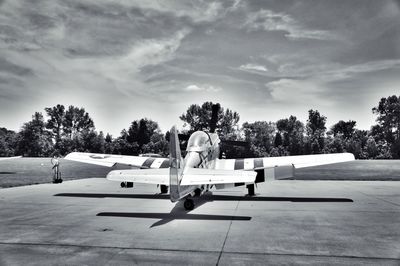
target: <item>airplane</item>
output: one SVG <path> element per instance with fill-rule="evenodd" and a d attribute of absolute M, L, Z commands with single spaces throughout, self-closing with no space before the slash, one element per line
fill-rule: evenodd
<path fill-rule="evenodd" d="M 190 135 L 187 143 L 186 156 L 182 157 L 177 129 L 174 125 L 170 131 L 170 153 L 169 158 L 159 158 L 151 157 L 72 152 L 64 159 L 111 167 L 118 163 L 132 166 L 139 169 L 117 170 L 110 171 L 107 175 L 107 179 L 113 181 L 152 184 L 160 185 L 162 193 L 167 193 L 169 188 L 169 194 L 171 202 L 176 202 L 184 200 L 184 209 L 193 210 L 195 206 L 193 198 L 200 197 L 212 188 L 219 189 L 246 185 L 249 196 L 255 196 L 255 184 L 271 180 L 292 177 L 295 169 L 314 166 L 351 161 L 355 160 L 354 155 L 350 153 L 323 154 L 239 159 L 219 159 L 221 140 L 215 130 L 215 126 L 209 131 L 197 131 Z"/>

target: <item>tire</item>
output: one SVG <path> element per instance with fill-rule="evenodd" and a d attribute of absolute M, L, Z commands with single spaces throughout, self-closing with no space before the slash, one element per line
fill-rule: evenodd
<path fill-rule="evenodd" d="M 184 203 L 184 208 L 189 211 L 194 209 L 194 201 L 191 199 L 186 199 Z"/>

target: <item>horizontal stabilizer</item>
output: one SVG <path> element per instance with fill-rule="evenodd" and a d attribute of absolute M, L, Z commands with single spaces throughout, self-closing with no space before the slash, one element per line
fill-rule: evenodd
<path fill-rule="evenodd" d="M 118 170 L 114 170 L 108 173 L 107 179 L 112 181 L 129 182 L 139 183 L 154 184 L 160 184 L 169 185 L 169 168 L 161 168 L 159 169 L 140 169 Z"/>
<path fill-rule="evenodd" d="M 253 171 L 231 170 L 221 170 L 198 168 L 187 168 L 184 173 L 180 185 L 193 185 L 216 184 L 243 183 L 254 183 L 257 173 Z"/>

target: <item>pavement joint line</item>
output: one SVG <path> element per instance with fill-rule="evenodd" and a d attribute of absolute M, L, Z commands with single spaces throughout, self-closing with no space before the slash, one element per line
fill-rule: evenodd
<path fill-rule="evenodd" d="M 220 251 L 200 250 L 191 250 L 173 249 L 151 248 L 125 247 L 100 246 L 88 245 L 68 244 L 46 243 L 28 243 L 24 242 L 14 243 L 0 242 L 0 245 L 12 245 L 19 246 L 17 245 L 32 246 L 42 246 L 65 247 L 69 247 L 84 248 L 88 249 L 92 248 L 105 249 L 128 250 L 140 250 L 155 251 L 176 252 L 209 253 L 220 253 Z M 343 255 L 337 255 L 315 254 L 307 254 L 285 253 L 263 252 L 249 252 L 225 251 L 222 253 L 229 254 L 255 255 L 276 256 L 288 256 L 311 257 L 334 258 L 362 259 L 388 260 L 400 261 L 400 258 L 386 257 L 380 257 Z"/>
<path fill-rule="evenodd" d="M 381 198 L 373 195 L 374 194 L 369 194 L 364 192 L 358 191 L 360 190 L 354 190 L 357 192 L 360 194 L 361 194 L 367 197 L 371 197 L 376 199 L 390 204 L 395 206 L 400 207 L 400 204 L 394 203 L 392 202 Z M 345 187 L 348 187 L 348 185 L 347 183 Z"/>
<path fill-rule="evenodd" d="M 390 201 L 386 200 L 376 196 L 372 195 L 359 191 L 356 191 L 368 197 L 371 197 L 376 199 L 390 204 L 395 206 L 400 207 L 400 204 L 394 203 Z"/>
<path fill-rule="evenodd" d="M 400 204 L 395 203 L 381 198 L 377 197 L 375 198 L 388 203 L 394 205 L 398 207 L 400 207 Z"/>
<path fill-rule="evenodd" d="M 220 265 L 219 264 L 222 254 L 224 251 L 225 244 L 231 228 L 233 220 L 233 216 L 236 214 L 239 204 L 240 201 L 237 201 L 236 207 L 232 216 L 230 222 L 227 232 L 225 236 L 225 238 L 220 252 L 218 258 L 216 265 Z"/>

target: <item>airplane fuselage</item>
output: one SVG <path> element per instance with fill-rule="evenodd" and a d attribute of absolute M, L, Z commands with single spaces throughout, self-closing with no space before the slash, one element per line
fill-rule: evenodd
<path fill-rule="evenodd" d="M 183 161 L 184 165 L 183 169 L 182 174 L 184 174 L 191 168 L 201 168 L 214 169 L 215 167 L 216 161 L 219 157 L 220 150 L 219 146 L 220 140 L 216 133 L 209 133 L 202 131 L 196 131 L 189 138 L 186 150 L 187 152 L 185 157 Z M 197 196 L 201 195 L 205 191 L 209 191 L 207 190 L 211 187 L 207 185 L 197 185 L 193 186 L 180 186 L 179 196 L 179 200 L 188 196 L 189 195 L 193 196 Z"/>

